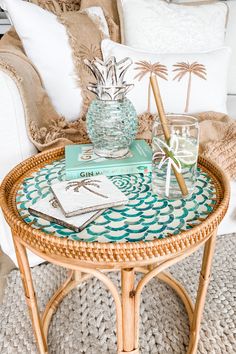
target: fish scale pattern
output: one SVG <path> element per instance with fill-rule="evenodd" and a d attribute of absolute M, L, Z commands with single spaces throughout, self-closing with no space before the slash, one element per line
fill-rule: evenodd
<path fill-rule="evenodd" d="M 19 189 L 16 197 L 17 207 L 22 218 L 33 227 L 62 238 L 65 237 L 75 240 L 105 242 L 117 242 L 150 241 L 159 238 L 163 238 L 167 237 L 171 234 L 177 234 L 183 230 L 187 230 L 198 224 L 203 220 L 213 211 L 215 202 L 216 192 L 215 187 L 211 178 L 206 173 L 199 169 L 198 172 L 198 177 L 194 193 L 188 198 L 179 200 L 171 201 L 164 199 L 160 199 L 152 193 L 151 186 L 151 174 L 145 175 L 140 174 L 116 176 L 110 177 L 114 184 L 126 194 L 129 199 L 129 203 L 124 206 L 108 209 L 101 216 L 91 223 L 81 233 L 76 233 L 62 226 L 28 214 L 28 207 L 39 199 L 45 197 L 52 192 L 50 190 L 50 185 L 59 181 L 65 180 L 65 161 L 63 159 L 48 164 L 25 179 Z"/>
<path fill-rule="evenodd" d="M 97 279 L 92 279 L 82 284 L 67 295 L 62 302 L 53 317 L 49 330 L 48 342 L 50 354 L 116 354 L 116 332 L 115 306 L 111 295 Z M 202 324 L 198 349 L 198 354 L 236 354 L 236 315 L 235 311 L 236 303 L 235 262 L 236 234 L 218 237 L 213 265 L 212 278 L 209 286 Z M 143 289 L 140 316 L 140 354 L 185 354 L 187 349 L 189 332 L 188 319 L 183 304 L 176 294 L 167 286 L 161 282 L 154 279 Z M 14 269 L 7 277 L 7 285 L 3 302 L 0 306 L 0 354 L 37 354 L 34 337 L 25 302 L 19 271 Z M 39 305 L 41 311 L 61 283 L 65 280 L 66 272 L 63 268 L 50 264 L 43 264 L 32 269 L 33 276 Z M 201 249 L 183 261 L 170 268 L 171 273 L 184 284 L 193 298 L 195 298 L 202 254 Z M 110 276 L 115 284 L 119 287 L 120 281 L 118 274 L 111 274 Z"/>

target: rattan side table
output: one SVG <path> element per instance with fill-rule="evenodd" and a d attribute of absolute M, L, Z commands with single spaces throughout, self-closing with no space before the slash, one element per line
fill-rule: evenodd
<path fill-rule="evenodd" d="M 6 176 L 0 188 L 0 203 L 6 219 L 11 228 L 26 298 L 40 354 L 48 353 L 47 342 L 47 334 L 50 320 L 61 300 L 77 285 L 93 276 L 101 280 L 112 294 L 116 307 L 117 329 L 117 349 L 119 354 L 130 353 L 139 353 L 139 311 L 141 290 L 152 278 L 156 277 L 170 285 L 182 299 L 190 320 L 190 340 L 188 354 L 196 353 L 204 304 L 209 281 L 217 228 L 227 210 L 229 198 L 229 183 L 221 169 L 211 162 L 203 158 L 199 158 L 199 178 L 193 195 L 185 200 L 173 201 L 158 200 L 150 191 L 150 176 L 130 175 L 112 177 L 113 182 L 128 195 L 130 201 L 127 206 L 107 210 L 83 231 L 77 234 L 60 226 L 32 216 L 28 212 L 29 204 L 50 193 L 50 184 L 64 179 L 64 148 L 58 148 L 30 158 L 17 166 Z M 48 303 L 42 317 L 39 313 L 29 265 L 26 253 L 26 248 L 48 261 L 69 269 L 69 277 Z M 186 291 L 179 282 L 164 271 L 170 266 L 190 255 L 204 244 L 204 251 L 196 301 L 194 306 Z M 119 271 L 121 275 L 121 294 L 106 274 L 111 271 Z M 144 273 L 142 278 L 135 287 L 135 272 Z"/>

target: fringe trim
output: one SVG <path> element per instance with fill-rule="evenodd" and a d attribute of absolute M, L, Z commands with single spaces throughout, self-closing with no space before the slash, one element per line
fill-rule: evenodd
<path fill-rule="evenodd" d="M 110 36 L 110 39 L 116 42 L 120 43 L 120 31 L 119 27 L 114 21 L 108 14 L 106 10 L 103 9 L 103 10 L 108 27 Z"/>
<path fill-rule="evenodd" d="M 75 122 L 69 123 L 66 121 L 64 117 L 60 117 L 51 121 L 49 128 L 45 127 L 40 127 L 34 122 L 30 122 L 29 128 L 32 138 L 38 143 L 43 146 L 44 150 L 50 147 L 50 145 L 61 145 L 61 146 L 65 145 L 65 142 L 70 143 L 80 142 L 83 143 L 89 143 L 90 141 L 87 133 L 86 124 L 83 120 L 79 120 Z M 70 134 L 74 135 L 75 139 L 69 139 Z"/>
<path fill-rule="evenodd" d="M 63 0 L 65 1 L 61 0 L 30 0 L 30 2 L 43 8 L 44 9 L 53 13 L 56 15 L 63 13 L 61 12 L 74 11 L 79 11 L 80 7 L 80 0 L 69 0 L 71 1 Z"/>
<path fill-rule="evenodd" d="M 99 16 L 95 14 L 92 14 L 87 11 L 89 9 L 87 8 L 79 12 L 82 14 L 84 14 L 88 16 L 98 28 L 103 34 L 105 38 L 107 38 L 106 34 L 104 32 L 104 28 L 102 28 Z M 108 30 L 110 33 L 109 29 L 108 27 Z"/>
<path fill-rule="evenodd" d="M 147 143 L 151 144 L 152 138 L 152 127 L 155 120 L 156 118 L 157 120 L 158 115 L 152 114 L 148 112 L 146 112 L 138 116 L 138 132 L 136 138 L 139 139 L 143 139 L 147 141 Z"/>
<path fill-rule="evenodd" d="M 72 54 L 73 60 L 75 67 L 75 71 L 74 73 L 76 77 L 76 81 L 78 85 L 81 89 L 81 93 L 83 101 L 83 105 L 79 116 L 78 119 L 83 118 L 87 112 L 90 100 L 87 93 L 87 89 L 84 84 L 82 80 L 82 62 L 78 52 L 79 48 L 78 47 L 76 38 L 71 32 L 68 24 L 66 20 L 63 16 L 63 14 L 61 14 L 57 16 L 61 24 L 65 26 L 69 40 L 70 45 L 72 50 Z"/>
<path fill-rule="evenodd" d="M 18 74 L 14 67 L 10 65 L 10 64 L 6 62 L 1 58 L 0 59 L 0 66 L 3 71 L 10 75 L 13 79 L 18 81 L 19 83 L 23 81 L 22 77 Z"/>

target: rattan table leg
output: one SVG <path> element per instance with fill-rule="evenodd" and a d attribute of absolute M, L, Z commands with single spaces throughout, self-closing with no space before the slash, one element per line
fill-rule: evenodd
<path fill-rule="evenodd" d="M 185 306 L 187 313 L 188 313 L 189 321 L 192 322 L 193 311 L 194 307 L 191 299 L 189 295 L 186 290 L 180 282 L 173 277 L 172 277 L 170 273 L 166 272 L 162 272 L 158 274 L 157 274 L 156 278 L 162 281 L 168 285 L 176 292 L 183 302 Z M 140 272 L 146 274 L 150 271 L 157 267 L 158 267 L 158 262 L 156 265 L 155 263 L 151 265 L 146 267 L 137 267 L 136 266 L 135 271 Z"/>
<path fill-rule="evenodd" d="M 196 354 L 197 352 L 198 343 L 200 335 L 200 328 L 204 307 L 207 291 L 208 285 L 210 280 L 211 270 L 213 258 L 215 247 L 216 237 L 217 231 L 215 231 L 206 243 L 204 248 L 204 252 L 202 261 L 202 265 L 199 279 L 199 283 L 196 301 L 195 304 L 192 321 L 190 327 L 190 340 L 187 354 Z"/>
<path fill-rule="evenodd" d="M 42 322 L 43 330 L 45 338 L 47 338 L 48 330 L 51 319 L 53 315 L 56 311 L 59 305 L 66 295 L 72 290 L 84 281 L 85 281 L 92 277 L 92 275 L 87 274 L 81 275 L 82 273 L 78 271 L 70 271 L 67 279 L 66 280 L 55 293 L 52 298 L 51 298 L 47 304 L 42 317 Z"/>
<path fill-rule="evenodd" d="M 46 306 L 43 316 L 43 329 L 46 337 L 50 321 L 58 306 L 64 297 L 74 288 L 84 281 L 85 281 L 94 276 L 100 280 L 105 285 L 112 295 L 116 306 L 117 328 L 117 345 L 118 353 L 122 353 L 123 347 L 123 342 L 122 319 L 122 306 L 121 302 L 120 295 L 117 288 L 110 278 L 103 273 L 107 272 L 114 271 L 113 269 L 100 271 L 96 269 L 78 266 L 73 271 L 69 273 L 69 277 L 65 282 L 56 292 Z M 134 353 L 138 353 L 137 351 Z"/>
<path fill-rule="evenodd" d="M 40 318 L 33 286 L 31 274 L 25 247 L 15 239 L 15 245 L 18 262 L 25 291 L 26 299 L 31 317 L 40 354 L 44 354 L 48 353 L 47 349 L 46 338 L 49 323 L 52 316 L 61 301 L 69 291 L 82 282 L 88 279 L 93 275 L 104 282 L 113 295 L 117 308 L 118 354 L 139 354 L 138 343 L 138 329 L 140 298 L 141 291 L 144 285 L 155 276 L 170 285 L 180 296 L 184 302 L 190 318 L 190 341 L 188 350 L 188 354 L 196 354 L 199 336 L 201 319 L 209 281 L 216 236 L 216 231 L 208 240 L 205 245 L 199 284 L 196 302 L 194 309 L 189 297 L 182 285 L 174 279 L 167 273 L 163 273 L 164 268 L 165 269 L 187 256 L 182 254 L 173 259 L 169 260 L 153 267 L 125 268 L 121 270 L 121 294 L 122 302 L 119 303 L 118 294 L 111 281 L 103 274 L 99 271 L 92 269 L 87 269 L 80 267 L 70 273 L 68 279 L 54 295 L 46 307 L 43 317 L 43 327 Z M 134 287 L 135 271 L 145 273 L 145 276 L 139 282 L 136 288 Z"/>
<path fill-rule="evenodd" d="M 171 287 L 178 295 L 182 301 L 188 314 L 188 316 L 190 323 L 192 322 L 193 312 L 194 307 L 191 299 L 188 293 L 184 287 L 179 281 L 174 278 L 167 272 L 163 272 L 157 275 L 157 278 L 165 283 Z"/>
<path fill-rule="evenodd" d="M 122 306 L 122 319 L 123 341 L 123 353 L 134 353 L 138 353 L 137 348 L 135 348 L 135 318 L 134 295 L 134 284 L 135 274 L 133 268 L 127 269 L 121 269 L 121 284 Z"/>
<path fill-rule="evenodd" d="M 25 247 L 13 237 L 14 241 L 16 254 L 19 267 L 23 285 L 24 289 L 26 302 L 28 307 L 36 339 L 40 354 L 47 354 L 48 352 L 46 340 L 43 332 L 41 319 L 38 308 L 37 301 L 34 289 L 33 284 L 31 273 Z"/>

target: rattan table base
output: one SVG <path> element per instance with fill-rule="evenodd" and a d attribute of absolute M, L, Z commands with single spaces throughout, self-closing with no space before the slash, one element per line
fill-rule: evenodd
<path fill-rule="evenodd" d="M 151 239 L 132 242 L 92 242 L 66 237 L 58 237 L 55 232 L 47 232 L 43 229 L 38 228 L 37 220 L 34 226 L 32 219 L 23 218 L 17 207 L 18 203 L 24 207 L 26 202 L 18 199 L 16 194 L 23 193 L 26 189 L 21 185 L 25 181 L 32 181 L 33 175 L 37 177 L 37 184 L 41 183 L 43 176 L 37 173 L 50 164 L 58 164 L 61 169 L 61 160 L 64 156 L 64 148 L 58 148 L 35 156 L 18 165 L 6 176 L 0 188 L 0 202 L 5 217 L 12 230 L 13 238 L 27 303 L 40 354 L 48 353 L 47 336 L 50 319 L 62 300 L 72 289 L 93 276 L 99 279 L 112 294 L 116 306 L 117 332 L 117 350 L 119 354 L 129 353 L 135 354 L 139 353 L 139 322 L 140 300 L 142 290 L 149 281 L 156 277 L 170 285 L 182 299 L 189 317 L 190 325 L 190 338 L 188 354 L 195 354 L 197 350 L 201 320 L 209 281 L 214 250 L 217 229 L 227 210 L 230 196 L 229 183 L 223 171 L 215 164 L 203 158 L 199 158 L 199 168 L 209 177 L 208 182 L 204 181 L 200 193 L 208 190 L 211 184 L 210 191 L 214 190 L 207 205 L 205 205 L 205 199 L 198 201 L 200 205 L 206 206 L 206 213 L 202 215 L 195 215 L 190 222 L 184 222 L 170 234 L 161 235 L 157 233 L 154 238 L 152 224 L 148 230 L 152 233 Z M 42 317 L 39 312 L 26 250 L 30 250 L 47 261 L 65 267 L 70 271 L 68 279 L 55 294 L 49 302 Z M 204 251 L 196 301 L 194 306 L 186 291 L 181 284 L 165 272 L 167 268 L 192 254 L 203 245 Z M 121 294 L 107 274 L 112 271 L 120 272 L 121 278 Z M 135 277 L 137 272 L 143 272 L 143 276 L 136 285 Z M 35 189 L 33 183 L 28 194 L 33 194 Z M 145 210 L 152 208 L 149 200 Z M 158 220 L 154 219 L 153 223 L 158 225 Z M 50 183 L 43 187 L 49 189 Z M 109 222 L 112 224 L 113 215 Z M 55 170 L 53 175 L 57 176 Z"/>
<path fill-rule="evenodd" d="M 70 269 L 68 278 L 62 286 L 56 292 L 48 303 L 42 316 L 40 316 L 29 265 L 25 247 L 15 235 L 14 239 L 18 262 L 24 287 L 26 300 L 28 307 L 34 330 L 40 354 L 44 354 L 48 353 L 47 342 L 47 336 L 50 321 L 60 303 L 67 294 L 81 283 L 89 279 L 94 276 L 104 283 L 112 295 L 115 302 L 116 308 L 117 326 L 116 330 L 117 336 L 117 350 L 118 354 L 123 354 L 127 353 L 134 354 L 139 354 L 139 318 L 140 298 L 143 287 L 151 280 L 155 277 L 164 282 L 173 288 L 182 300 L 188 314 L 190 326 L 190 338 L 188 354 L 193 354 L 197 353 L 197 349 L 199 337 L 201 320 L 203 312 L 207 289 L 209 283 L 216 238 L 216 230 L 208 239 L 196 245 L 186 252 L 155 265 L 151 261 L 149 265 L 131 268 L 109 269 L 96 269 L 73 265 L 69 266 L 68 263 L 53 261 L 49 257 L 45 257 L 46 260 Z M 196 301 L 194 306 L 190 297 L 184 287 L 168 273 L 164 272 L 167 268 L 187 257 L 198 249 L 204 243 L 204 251 L 201 270 L 199 277 L 199 283 Z M 121 275 L 121 294 L 106 274 L 112 271 L 119 271 Z M 144 273 L 143 277 L 135 287 L 135 273 Z"/>

